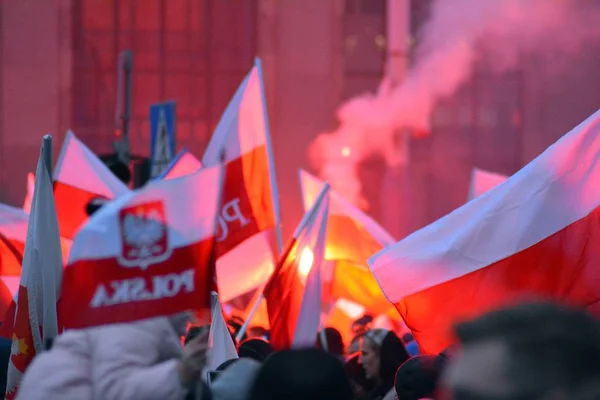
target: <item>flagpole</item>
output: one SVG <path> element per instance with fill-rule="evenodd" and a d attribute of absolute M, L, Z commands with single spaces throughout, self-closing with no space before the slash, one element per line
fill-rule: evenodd
<path fill-rule="evenodd" d="M 263 105 L 263 116 L 266 134 L 266 139 L 267 153 L 269 168 L 268 167 L 271 184 L 274 207 L 275 220 L 276 224 L 277 254 L 281 254 L 283 247 L 282 227 L 280 210 L 280 206 L 278 188 L 275 172 L 275 165 L 271 138 L 271 134 L 267 109 L 267 105 L 264 84 L 264 80 L 262 68 L 262 61 L 257 56 L 255 59 L 255 65 L 259 76 L 261 97 Z"/>
<path fill-rule="evenodd" d="M 43 136 L 42 147 L 42 152 L 45 165 L 50 177 L 51 182 L 52 180 L 52 175 L 53 171 L 52 162 L 52 137 L 49 133 Z"/>
<path fill-rule="evenodd" d="M 307 224 L 313 217 L 330 188 L 330 184 L 326 182 L 309 212 L 305 213 L 300 223 L 293 236 L 294 241 L 298 237 Z M 236 341 L 239 342 L 244 335 L 248 328 L 250 323 L 257 311 L 260 303 L 264 298 L 264 291 L 270 279 L 265 283 L 263 284 L 259 290 L 260 296 L 256 300 L 248 316 L 236 336 Z M 290 251 L 286 251 L 287 254 Z M 279 263 L 278 259 L 277 266 Z"/>

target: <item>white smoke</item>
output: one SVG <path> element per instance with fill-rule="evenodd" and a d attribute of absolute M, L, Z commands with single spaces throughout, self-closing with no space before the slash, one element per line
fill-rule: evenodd
<path fill-rule="evenodd" d="M 412 65 L 400 86 L 390 89 L 384 79 L 378 93 L 361 95 L 346 102 L 339 107 L 337 114 L 340 124 L 336 131 L 319 134 L 309 149 L 311 160 L 322 178 L 328 180 L 335 189 L 360 206 L 366 206 L 356 168 L 363 159 L 375 153 L 382 154 L 390 165 L 404 162 L 394 151 L 394 135 L 400 130 L 409 128 L 414 132 L 430 132 L 430 114 L 438 99 L 451 94 L 470 77 L 474 63 L 483 49 L 495 72 L 502 73 L 514 68 L 521 53 L 541 53 L 552 56 L 553 64 L 547 66 L 556 70 L 564 67 L 568 56 L 584 50 L 585 43 L 600 38 L 600 3 L 583 0 L 436 0 L 432 6 L 431 17 L 416 38 L 418 44 Z"/>

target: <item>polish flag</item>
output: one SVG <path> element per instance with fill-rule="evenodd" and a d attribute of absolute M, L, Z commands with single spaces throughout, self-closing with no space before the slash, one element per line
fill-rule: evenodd
<path fill-rule="evenodd" d="M 367 260 L 370 256 L 395 242 L 391 235 L 376 222 L 334 190 L 331 188 L 325 259 L 335 262 L 332 277 L 331 295 L 335 298 L 343 298 L 359 303 L 375 314 L 393 311 L 368 267 Z M 303 200 L 305 210 L 309 210 L 315 202 L 318 195 L 326 183 L 305 171 L 300 170 L 300 181 Z"/>
<path fill-rule="evenodd" d="M 20 280 L 22 263 L 28 224 L 29 214 L 18 208 L 0 204 L 0 314 L 9 320 L 14 321 L 15 306 L 12 307 L 11 315 L 7 314 L 18 290 Z M 5 337 L 10 338 L 12 337 L 12 323 L 3 325 L 4 328 L 11 328 L 7 332 Z"/>
<path fill-rule="evenodd" d="M 508 179 L 508 177 L 504 175 L 479 169 L 477 168 L 473 168 L 471 178 L 468 197 L 468 201 L 469 201 L 476 197 L 480 196 L 484 193 L 499 185 Z"/>
<path fill-rule="evenodd" d="M 275 229 L 278 247 L 281 250 L 279 203 L 272 152 L 271 140 L 268 131 L 268 124 L 260 63 L 258 59 L 255 65 L 245 78 L 231 100 L 220 121 L 208 145 L 202 160 L 203 166 L 212 166 L 219 162 L 221 149 L 225 148 L 226 176 L 223 194 L 223 203 L 219 215 L 219 230 L 217 236 L 217 273 L 219 277 L 219 293 L 223 302 L 266 283 L 273 269 L 272 233 Z"/>
<path fill-rule="evenodd" d="M 18 290 L 21 278 L 21 268 L 27 233 L 29 217 L 29 213 L 18 208 L 0 204 L 0 315 L 4 316 L 3 321 L 14 321 L 15 312 L 17 307 L 16 302 Z M 63 264 L 65 264 L 70 250 L 71 241 L 67 239 L 61 238 L 61 245 L 63 260 Z M 0 328 L 0 336 L 11 340 L 13 324 L 3 324 Z"/>
<path fill-rule="evenodd" d="M 140 189 L 126 193 L 97 211 L 78 232 L 72 247 L 69 262 L 65 271 L 60 309 L 66 328 L 81 328 L 105 324 L 127 322 L 192 310 L 210 311 L 210 293 L 214 286 L 214 248 L 217 212 L 221 193 L 223 167 L 219 165 L 173 180 L 153 180 Z"/>
<path fill-rule="evenodd" d="M 223 363 L 231 359 L 238 359 L 237 351 L 231 335 L 223 316 L 222 307 L 217 293 L 213 291 L 212 298 L 211 323 L 208 342 L 209 348 L 205 370 L 206 372 L 215 370 Z"/>
<path fill-rule="evenodd" d="M 598 223 L 600 198 L 600 110 L 558 141 L 507 181 L 442 218 L 373 256 L 369 264 L 385 295 L 396 307 L 413 333 L 422 351 L 435 354 L 451 344 L 451 326 L 457 322 L 526 298 L 540 297 L 587 308 L 598 314 L 600 295 L 600 246 L 600 227 Z"/>
<path fill-rule="evenodd" d="M 264 294 L 267 304 L 271 333 L 271 343 L 276 350 L 291 348 L 314 347 L 321 319 L 322 291 L 321 268 L 325 252 L 325 243 L 327 230 L 329 203 L 329 185 L 326 185 L 321 192 L 311 208 L 304 216 L 285 252 L 281 258 L 271 278 L 265 287 Z"/>
<path fill-rule="evenodd" d="M 13 322 L 6 320 L 5 324 L 12 325 L 12 345 L 7 374 L 6 399 L 15 399 L 23 374 L 35 355 L 43 350 L 45 341 L 58 335 L 57 303 L 60 289 L 63 267 L 60 238 L 51 180 L 42 155 L 40 155 L 36 172 L 37 176 L 27 231 L 27 238 L 23 260 L 22 273 L 16 303 L 16 309 Z"/>
<path fill-rule="evenodd" d="M 73 239 L 76 231 L 88 218 L 86 207 L 92 198 L 101 197 L 113 199 L 129 191 L 126 185 L 119 180 L 101 160 L 70 131 L 68 131 L 63 144 L 54 172 L 54 191 L 61 235 L 68 239 Z"/>
<path fill-rule="evenodd" d="M 172 179 L 187 175 L 195 172 L 202 167 L 201 162 L 192 154 L 186 149 L 182 149 L 174 158 L 171 162 L 161 173 L 156 179 Z"/>

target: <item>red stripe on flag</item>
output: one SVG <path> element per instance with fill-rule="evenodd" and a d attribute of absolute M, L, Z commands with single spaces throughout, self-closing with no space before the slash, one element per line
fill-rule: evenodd
<path fill-rule="evenodd" d="M 64 238 L 73 239 L 78 229 L 89 217 L 86 210 L 88 203 L 93 199 L 101 196 L 55 180 L 53 187 L 60 234 Z"/>
<path fill-rule="evenodd" d="M 442 351 L 453 342 L 452 331 L 453 325 L 462 320 L 480 315 L 487 311 L 529 298 L 546 298 L 580 307 L 590 307 L 591 312 L 597 312 L 593 305 L 600 300 L 600 248 L 598 244 L 600 240 L 600 207 L 586 217 L 570 225 L 529 248 L 488 266 L 463 276 L 406 297 L 395 305 L 418 341 L 421 351 L 432 354 Z"/>
<path fill-rule="evenodd" d="M 185 247 L 173 249 L 170 258 L 163 262 L 149 265 L 145 270 L 138 267 L 124 267 L 119 264 L 116 258 L 76 261 L 65 269 L 63 281 L 63 289 L 59 310 L 65 328 L 79 328 L 112 323 L 127 322 L 191 310 L 210 309 L 210 290 L 214 288 L 214 257 L 212 253 L 214 239 L 211 238 Z"/>
<path fill-rule="evenodd" d="M 12 339 L 14 328 L 14 324 L 17 305 L 13 299 L 10 303 L 4 315 L 4 318 L 0 327 L 0 337 L 7 339 Z"/>
<path fill-rule="evenodd" d="M 14 328 L 12 337 L 13 343 L 10 360 L 17 369 L 24 373 L 26 369 L 36 354 L 34 346 L 29 315 L 29 311 L 28 292 L 26 287 L 21 285 L 19 289 L 16 313 L 16 317 L 14 320 Z"/>
<path fill-rule="evenodd" d="M 271 344 L 276 350 L 280 350 L 290 348 L 293 342 L 295 332 L 296 324 L 302 303 L 304 289 L 304 285 L 301 280 L 295 255 L 298 246 L 295 237 L 289 244 L 285 253 L 281 258 L 271 278 L 265 287 L 264 291 L 264 295 L 267 305 L 271 335 Z"/>
<path fill-rule="evenodd" d="M 21 273 L 22 260 L 24 248 L 24 244 L 20 242 L 8 239 L 0 233 L 0 275 L 20 275 Z"/>
<path fill-rule="evenodd" d="M 221 256 L 234 248 L 250 237 L 262 231 L 275 227 L 274 208 L 268 166 L 267 151 L 266 146 L 260 146 L 245 154 L 241 157 L 228 162 L 226 166 L 226 177 L 223 190 L 222 208 L 219 218 L 219 225 L 217 235 L 217 257 Z"/>

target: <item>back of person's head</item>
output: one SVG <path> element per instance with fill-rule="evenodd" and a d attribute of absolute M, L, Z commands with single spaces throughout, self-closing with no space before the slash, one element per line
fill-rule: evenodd
<path fill-rule="evenodd" d="M 333 356 L 317 349 L 305 349 L 301 350 L 287 350 L 275 353 L 267 359 L 260 370 L 250 393 L 249 400 L 304 400 L 308 399 L 315 400 L 354 400 L 354 394 L 349 380 L 341 363 Z"/>
<path fill-rule="evenodd" d="M 268 330 L 261 326 L 253 326 L 248 329 L 248 330 L 247 334 L 248 338 L 256 338 L 267 339 L 269 335 L 268 334 Z"/>
<path fill-rule="evenodd" d="M 414 339 L 412 333 L 408 332 L 402 336 L 402 341 L 406 344 L 413 341 Z"/>
<path fill-rule="evenodd" d="M 340 332 L 336 329 L 331 327 L 327 327 L 324 331 L 325 341 L 326 341 L 327 349 L 323 349 L 323 344 L 321 338 L 321 333 L 319 333 L 317 340 L 317 348 L 320 349 L 325 350 L 329 353 L 336 356 L 344 356 L 344 345 L 342 336 Z"/>
<path fill-rule="evenodd" d="M 112 173 L 122 182 L 126 185 L 130 184 L 131 178 L 131 171 L 127 165 L 119 161 L 115 161 L 108 166 Z"/>
<path fill-rule="evenodd" d="M 417 356 L 409 359 L 400 366 L 396 373 L 395 382 L 395 389 L 398 399 L 407 400 L 417 400 L 423 398 L 431 398 L 435 395 L 438 379 L 440 378 L 445 358 L 444 356 Z"/>
<path fill-rule="evenodd" d="M 368 330 L 373 321 L 373 317 L 369 314 L 365 314 L 365 315 L 352 322 L 351 328 L 352 332 L 356 335 L 360 335 Z"/>
<path fill-rule="evenodd" d="M 272 345 L 265 340 L 256 338 L 248 339 L 241 342 L 238 347 L 238 356 L 241 358 L 248 358 L 253 359 L 260 362 L 264 362 L 274 351 Z"/>
<path fill-rule="evenodd" d="M 215 400 L 246 400 L 254 382 L 255 378 L 258 373 L 261 364 L 251 359 L 236 359 L 225 368 L 221 374 L 214 382 L 211 386 L 212 395 Z"/>
<path fill-rule="evenodd" d="M 240 322 L 240 318 L 238 317 L 233 317 L 228 320 L 227 321 L 227 325 L 230 332 L 234 338 L 237 337 L 238 332 L 240 331 L 243 324 L 243 321 Z M 247 336 L 248 335 L 244 334 L 241 339 L 242 341 L 246 339 Z"/>
<path fill-rule="evenodd" d="M 448 376 L 463 376 L 475 373 L 480 363 L 499 365 L 497 375 L 502 374 L 507 382 L 506 392 L 531 396 L 559 392 L 568 396 L 581 388 L 600 379 L 600 323 L 593 317 L 582 310 L 546 302 L 537 302 L 518 305 L 490 312 L 474 320 L 457 325 L 455 332 L 461 345 L 451 357 L 450 366 Z M 481 354 L 484 345 L 487 350 L 495 346 L 496 351 L 488 350 L 487 359 L 479 361 L 476 357 Z M 483 380 L 493 381 L 495 377 L 491 376 Z M 464 374 L 459 374 L 461 367 Z"/>

